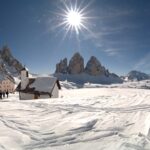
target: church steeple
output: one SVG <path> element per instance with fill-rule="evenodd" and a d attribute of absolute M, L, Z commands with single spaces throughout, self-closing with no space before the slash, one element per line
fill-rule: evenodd
<path fill-rule="evenodd" d="M 29 77 L 28 79 L 29 75 L 28 70 L 24 67 L 21 71 L 21 88 L 22 90 L 25 89 L 29 81 Z"/>
<path fill-rule="evenodd" d="M 21 71 L 21 80 L 29 77 L 29 75 L 28 70 L 24 67 Z"/>

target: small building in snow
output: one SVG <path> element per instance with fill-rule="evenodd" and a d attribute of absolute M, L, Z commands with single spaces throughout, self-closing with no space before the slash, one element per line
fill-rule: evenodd
<path fill-rule="evenodd" d="M 8 76 L 4 76 L 0 78 L 0 91 L 3 92 L 9 91 L 8 92 L 10 93 L 14 92 L 15 88 L 15 81 L 13 77 L 6 75 Z"/>
<path fill-rule="evenodd" d="M 16 90 L 19 92 L 19 96 L 20 100 L 24 100 L 37 99 L 54 98 L 58 98 L 59 94 L 59 89 L 61 89 L 60 83 L 59 82 L 57 78 L 53 77 L 43 77 L 29 78 L 29 74 L 27 70 L 24 67 L 21 72 L 21 81 L 18 86 Z"/>

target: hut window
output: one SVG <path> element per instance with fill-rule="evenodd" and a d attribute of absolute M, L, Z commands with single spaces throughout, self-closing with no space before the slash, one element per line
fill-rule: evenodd
<path fill-rule="evenodd" d="M 26 75 L 28 78 L 29 76 L 29 74 L 27 70 Z"/>
<path fill-rule="evenodd" d="M 34 94 L 34 99 L 38 99 L 39 98 L 39 94 Z"/>

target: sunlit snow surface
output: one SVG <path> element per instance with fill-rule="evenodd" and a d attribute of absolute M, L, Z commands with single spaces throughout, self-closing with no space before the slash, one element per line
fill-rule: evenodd
<path fill-rule="evenodd" d="M 0 101 L 0 150 L 51 150 L 123 150 L 150 150 L 150 90 L 146 89 L 113 88 L 94 88 L 94 84 L 92 88 L 72 89 L 68 90 L 70 85 L 68 84 L 68 89 L 63 88 L 63 89 L 60 93 L 60 98 L 58 99 L 19 101 L 17 93 L 9 96 L 9 99 L 6 98 Z"/>

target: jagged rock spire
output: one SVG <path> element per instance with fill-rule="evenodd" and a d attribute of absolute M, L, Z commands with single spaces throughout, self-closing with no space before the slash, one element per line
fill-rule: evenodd
<path fill-rule="evenodd" d="M 81 57 L 80 52 L 79 54 L 78 52 L 74 54 L 69 63 L 68 69 L 68 73 L 71 74 L 79 74 L 83 72 L 84 72 L 84 60 L 82 56 Z"/>
<path fill-rule="evenodd" d="M 85 71 L 87 74 L 96 76 L 97 75 L 104 75 L 106 71 L 106 69 L 102 66 L 100 62 L 95 56 L 91 56 L 90 60 L 88 61 L 86 67 L 85 66 Z"/>
<path fill-rule="evenodd" d="M 67 62 L 67 58 L 65 58 L 62 60 L 57 64 L 56 65 L 56 69 L 55 73 L 61 73 L 66 74 L 68 71 Z"/>

